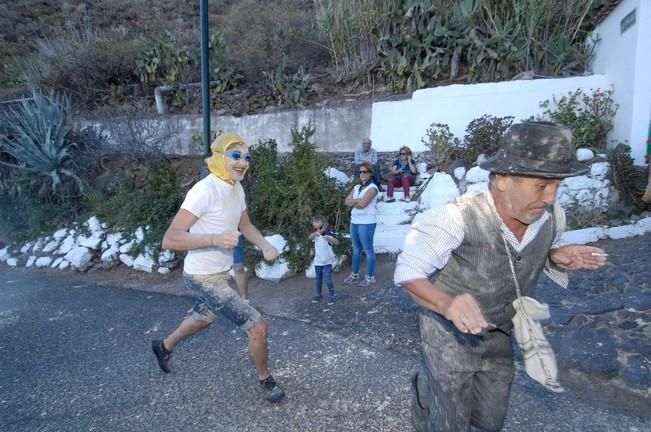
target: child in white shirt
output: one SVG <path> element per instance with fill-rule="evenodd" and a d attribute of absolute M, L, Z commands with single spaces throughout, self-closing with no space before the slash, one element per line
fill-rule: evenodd
<path fill-rule="evenodd" d="M 329 226 L 325 218 L 321 216 L 316 216 L 311 219 L 314 230 L 309 236 L 309 239 L 314 241 L 315 249 L 315 255 L 314 260 L 316 275 L 315 295 L 312 300 L 312 303 L 318 303 L 322 301 L 322 286 L 324 279 L 329 291 L 329 296 L 328 305 L 333 305 L 336 301 L 332 273 L 333 264 L 337 261 L 331 245 L 337 245 L 339 242 L 334 233 L 329 230 Z"/>

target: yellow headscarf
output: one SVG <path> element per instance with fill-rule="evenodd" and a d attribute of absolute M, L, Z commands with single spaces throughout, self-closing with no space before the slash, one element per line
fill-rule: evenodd
<path fill-rule="evenodd" d="M 219 135 L 214 141 L 211 146 L 212 155 L 205 160 L 207 164 L 209 171 L 214 175 L 232 185 L 235 184 L 235 180 L 231 178 L 226 167 L 225 152 L 231 147 L 238 144 L 244 147 L 244 153 L 248 152 L 248 146 L 240 136 L 227 132 Z"/>

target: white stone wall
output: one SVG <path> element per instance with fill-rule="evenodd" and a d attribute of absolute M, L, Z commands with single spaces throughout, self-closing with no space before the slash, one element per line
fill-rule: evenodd
<path fill-rule="evenodd" d="M 473 120 L 487 114 L 495 116 L 513 116 L 515 122 L 543 113 L 540 103 L 545 100 L 551 100 L 554 95 L 560 97 L 578 89 L 589 91 L 593 88 L 603 88 L 608 85 L 606 77 L 602 75 L 557 79 L 545 79 L 510 81 L 494 83 L 443 86 L 415 91 L 412 98 L 400 101 L 380 102 L 373 104 L 371 135 L 374 147 L 379 151 L 387 151 L 396 149 L 403 145 L 407 145 L 414 151 L 425 151 L 425 146 L 421 141 L 431 123 L 446 123 L 454 135 L 463 140 L 467 125 Z"/>
<path fill-rule="evenodd" d="M 311 123 L 317 128 L 313 140 L 320 150 L 327 152 L 351 152 L 356 149 L 363 138 L 369 136 L 373 139 L 373 147 L 379 151 L 395 151 L 406 144 L 414 151 L 423 151 L 425 147 L 421 142 L 429 125 L 434 122 L 447 124 L 455 135 L 462 139 L 469 122 L 486 114 L 497 116 L 514 116 L 517 122 L 542 113 L 540 103 L 555 96 L 560 97 L 578 89 L 589 91 L 594 88 L 605 88 L 610 84 L 603 74 L 582 77 L 510 81 L 495 83 L 443 86 L 415 91 L 412 96 L 401 100 L 370 102 L 352 102 L 314 107 L 297 110 L 283 110 L 247 116 L 212 116 L 210 129 L 236 132 L 252 144 L 272 137 L 278 142 L 278 152 L 290 152 L 291 128 L 298 128 Z M 181 131 L 170 143 L 166 151 L 171 154 L 194 155 L 203 153 L 200 143 L 192 140 L 193 135 L 200 136 L 202 129 L 202 116 L 162 116 L 161 121 L 168 119 L 179 123 Z"/>
<path fill-rule="evenodd" d="M 613 85 L 615 92 L 615 100 L 620 106 L 614 121 L 614 129 L 608 138 L 621 142 L 627 141 L 631 148 L 636 164 L 643 164 L 646 151 L 646 142 L 651 114 L 651 0 L 623 0 L 594 31 L 593 38 L 598 39 L 592 64 L 593 72 L 606 75 L 608 83 Z M 622 19 L 635 10 L 635 24 L 622 33 L 621 28 Z"/>

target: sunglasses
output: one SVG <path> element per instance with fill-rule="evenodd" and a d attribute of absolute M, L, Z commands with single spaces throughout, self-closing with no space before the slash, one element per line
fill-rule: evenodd
<path fill-rule="evenodd" d="M 231 159 L 237 161 L 241 159 L 242 159 L 247 162 L 251 162 L 251 158 L 252 159 L 250 154 L 243 154 L 242 152 L 235 150 L 231 150 L 224 152 L 224 154 Z"/>
<path fill-rule="evenodd" d="M 407 155 L 407 153 L 403 152 L 401 152 L 400 155 Z"/>
<path fill-rule="evenodd" d="M 362 174 L 370 174 L 370 171 L 366 170 L 360 170 L 359 173 Z"/>

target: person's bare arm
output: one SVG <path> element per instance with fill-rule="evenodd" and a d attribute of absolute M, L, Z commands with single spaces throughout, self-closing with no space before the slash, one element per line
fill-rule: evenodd
<path fill-rule="evenodd" d="M 247 210 L 242 211 L 239 227 L 240 230 L 246 239 L 257 246 L 261 249 L 264 257 L 268 261 L 273 261 L 278 257 L 279 253 L 273 245 L 266 240 L 255 226 L 251 222 Z"/>
<path fill-rule="evenodd" d="M 184 209 L 180 209 L 175 216 L 164 235 L 162 242 L 162 248 L 179 251 L 185 251 L 210 247 L 233 248 L 238 244 L 240 233 L 236 231 L 232 232 L 226 232 L 219 234 L 192 234 L 188 232 L 190 228 L 198 219 L 194 214 Z"/>
<path fill-rule="evenodd" d="M 370 188 L 364 195 L 361 199 L 352 200 L 354 201 L 354 202 L 351 207 L 361 209 L 367 207 L 374 197 L 377 195 L 378 191 L 376 188 Z"/>
<path fill-rule="evenodd" d="M 353 189 L 345 199 L 345 205 L 349 207 L 353 207 L 354 203 L 355 205 L 355 200 L 353 199 L 354 189 Z"/>
<path fill-rule="evenodd" d="M 409 165 L 409 169 L 412 175 L 414 175 L 418 174 L 417 168 L 412 158 L 412 156 L 407 156 L 408 161 Z"/>

